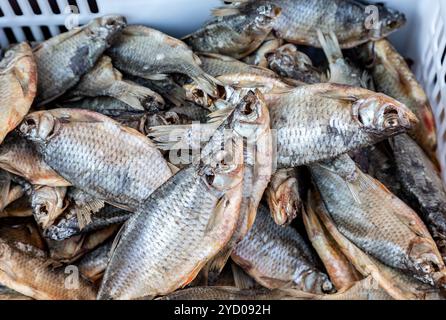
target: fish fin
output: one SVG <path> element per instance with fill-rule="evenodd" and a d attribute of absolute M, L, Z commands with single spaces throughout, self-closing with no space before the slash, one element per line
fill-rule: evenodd
<path fill-rule="evenodd" d="M 298 87 L 303 85 L 307 85 L 308 84 L 302 81 L 291 78 L 285 77 L 280 79 L 287 84 L 294 87 Z"/>
<path fill-rule="evenodd" d="M 112 243 L 110 250 L 108 254 L 108 258 L 109 262 L 110 260 L 114 254 L 115 251 L 127 227 L 127 221 L 126 224 L 125 222 L 117 233 Z"/>
<path fill-rule="evenodd" d="M 171 163 L 169 162 L 167 162 L 167 164 L 171 171 L 174 176 L 178 171 L 180 171 L 180 169 Z"/>
<path fill-rule="evenodd" d="M 235 285 L 237 288 L 242 289 L 251 289 L 255 288 L 256 284 L 256 282 L 238 266 L 233 262 L 231 262 L 231 267 L 234 279 Z"/>
<path fill-rule="evenodd" d="M 227 246 L 224 248 L 215 256 L 208 262 L 206 266 L 209 284 L 209 285 L 213 285 L 217 281 L 220 274 L 225 266 L 231 255 L 233 248 Z"/>
<path fill-rule="evenodd" d="M 318 38 L 322 48 L 330 64 L 331 64 L 335 63 L 337 59 L 342 59 L 343 57 L 342 51 L 341 51 L 338 40 L 335 34 L 331 31 L 328 35 L 324 35 L 320 29 L 317 29 Z"/>
<path fill-rule="evenodd" d="M 185 138 L 192 129 L 192 125 L 164 125 L 160 126 L 149 127 L 148 136 L 151 140 L 152 138 L 158 148 L 162 150 L 176 150 L 189 147 L 187 142 Z M 185 142 L 188 145 L 184 145 Z"/>
<path fill-rule="evenodd" d="M 372 178 L 358 170 L 356 171 L 358 174 L 356 180 L 352 182 L 346 181 L 346 183 L 352 196 L 354 199 L 358 204 L 362 204 L 361 200 L 360 199 L 360 194 L 366 192 L 370 190 L 376 189 L 376 185 L 373 182 Z"/>
<path fill-rule="evenodd" d="M 153 100 L 157 100 L 160 104 L 164 104 L 164 100 L 161 96 L 150 89 L 136 84 L 128 81 L 116 81 L 112 87 L 116 92 L 117 94 L 114 95 L 115 98 L 123 102 L 137 110 L 145 110 L 143 105 L 144 101 Z"/>
<path fill-rule="evenodd" d="M 199 148 L 201 143 L 208 141 L 218 126 L 212 123 L 205 124 L 200 124 L 196 130 L 193 124 L 187 125 L 168 125 L 151 127 L 149 130 L 148 136 L 154 140 L 157 147 L 163 150 L 175 150 L 187 148 L 195 149 Z M 195 139 L 198 138 L 198 141 Z"/>
<path fill-rule="evenodd" d="M 201 56 L 214 59 L 217 59 L 221 61 L 232 62 L 237 61 L 239 61 L 229 56 L 227 56 L 215 53 L 207 52 L 197 52 L 198 55 Z"/>
<path fill-rule="evenodd" d="M 0 182 L 0 211 L 4 211 L 2 210 L 7 206 L 8 202 L 9 194 L 11 186 L 11 179 L 9 173 L 5 172 L 1 174 L 3 175 Z"/>
<path fill-rule="evenodd" d="M 234 111 L 234 107 L 233 106 L 229 106 L 222 109 L 219 109 L 213 112 L 208 114 L 207 116 L 209 119 L 208 123 L 215 123 L 219 125 Z"/>
<path fill-rule="evenodd" d="M 156 81 L 160 81 L 168 79 L 168 75 L 166 74 L 153 74 L 149 75 L 144 75 L 143 79 L 144 78 L 150 80 Z"/>
<path fill-rule="evenodd" d="M 80 208 L 76 208 L 76 214 L 78 222 L 79 228 L 81 230 L 83 230 L 90 222 L 91 224 L 91 211 L 86 207 L 78 207 Z"/>
<path fill-rule="evenodd" d="M 211 10 L 213 16 L 218 17 L 228 16 L 240 14 L 241 13 L 239 8 L 233 7 L 218 7 L 220 8 L 215 8 Z"/>
<path fill-rule="evenodd" d="M 223 218 L 226 206 L 227 207 L 229 200 L 226 196 L 222 196 L 219 200 L 214 209 L 208 222 L 206 226 L 205 231 L 207 233 L 211 232 L 214 228 L 215 226 L 220 224 L 224 217 Z"/>
<path fill-rule="evenodd" d="M 205 265 L 205 261 L 201 261 L 203 262 L 199 262 L 193 269 L 186 277 L 184 281 L 183 280 L 179 287 L 183 288 L 193 281 L 197 276 L 201 270 L 202 270 Z"/>
<path fill-rule="evenodd" d="M 219 81 L 213 77 L 203 72 L 202 72 L 197 76 L 193 76 L 192 79 L 197 83 L 198 87 L 204 91 L 204 92 L 212 97 L 218 97 L 218 92 L 217 85 L 222 85 L 220 81 Z"/>
<path fill-rule="evenodd" d="M 269 288 L 271 289 L 286 288 L 292 288 L 293 284 L 293 281 L 284 280 L 278 279 L 273 278 L 264 276 L 260 276 L 259 279 L 262 282 Z"/>

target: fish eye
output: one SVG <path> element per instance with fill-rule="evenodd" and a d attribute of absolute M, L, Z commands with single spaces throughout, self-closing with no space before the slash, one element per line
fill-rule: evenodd
<path fill-rule="evenodd" d="M 42 205 L 37 206 L 36 211 L 41 215 L 48 215 L 48 210 L 46 206 L 47 205 L 42 204 Z"/>
<path fill-rule="evenodd" d="M 24 121 L 26 125 L 32 127 L 32 126 L 36 126 L 36 121 L 32 118 L 27 118 L 29 119 L 25 119 L 25 121 Z"/>
<path fill-rule="evenodd" d="M 387 24 L 389 28 L 396 28 L 397 26 L 397 22 L 393 20 L 392 21 L 388 21 Z"/>
<path fill-rule="evenodd" d="M 212 173 L 207 173 L 205 178 L 207 183 L 209 184 L 207 185 L 212 185 L 215 179 L 215 175 Z"/>
<path fill-rule="evenodd" d="M 194 89 L 193 92 L 192 92 L 195 97 L 202 98 L 204 97 L 204 95 L 203 91 L 202 91 L 198 89 Z"/>
<path fill-rule="evenodd" d="M 245 105 L 243 109 L 242 108 L 242 113 L 245 115 L 249 115 L 253 113 L 254 111 L 254 107 L 252 102 L 248 101 Z"/>
<path fill-rule="evenodd" d="M 384 113 L 385 120 L 384 123 L 385 127 L 395 127 L 399 125 L 398 113 L 396 110 L 392 109 L 390 110 L 386 110 Z"/>

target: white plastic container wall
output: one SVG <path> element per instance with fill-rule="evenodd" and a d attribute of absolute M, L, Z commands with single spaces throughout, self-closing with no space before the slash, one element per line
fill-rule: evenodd
<path fill-rule="evenodd" d="M 197 29 L 210 15 L 210 9 L 222 4 L 220 0 L 65 0 L 0 0 L 0 46 L 5 47 L 10 43 L 24 40 L 39 41 L 65 31 L 65 25 L 82 24 L 96 16 L 118 13 L 127 17 L 129 24 L 145 24 L 158 29 L 174 36 L 180 37 Z M 443 181 L 446 181 L 446 65 L 445 57 L 446 53 L 446 0 L 381 0 L 369 2 L 383 2 L 387 5 L 405 13 L 407 18 L 406 26 L 391 36 L 391 40 L 402 54 L 415 62 L 413 68 L 414 72 L 428 94 L 435 116 L 437 124 L 438 146 L 438 155 L 442 168 Z"/>

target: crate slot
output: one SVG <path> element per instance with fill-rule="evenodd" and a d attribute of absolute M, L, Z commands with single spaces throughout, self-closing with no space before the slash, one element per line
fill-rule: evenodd
<path fill-rule="evenodd" d="M 63 33 L 68 31 L 68 29 L 63 25 L 59 25 L 58 28 L 60 33 Z"/>
<path fill-rule="evenodd" d="M 13 31 L 12 28 L 8 27 L 6 27 L 3 29 L 9 43 L 16 43 L 17 41 L 16 36 L 15 36 Z"/>
<path fill-rule="evenodd" d="M 36 41 L 36 40 L 30 27 L 24 26 L 26 27 L 22 27 L 22 30 L 25 36 L 26 40 L 30 42 L 35 41 Z"/>
<path fill-rule="evenodd" d="M 56 0 L 48 0 L 49 4 L 51 9 L 54 14 L 60 14 L 61 12 Z"/>
<path fill-rule="evenodd" d="M 37 0 L 28 0 L 31 8 L 34 14 L 39 15 L 43 14 L 42 13 L 42 12 L 38 3 Z"/>
<path fill-rule="evenodd" d="M 23 15 L 23 12 L 18 3 L 17 0 L 8 0 L 9 4 L 15 15 L 19 16 Z"/>
<path fill-rule="evenodd" d="M 50 38 L 51 38 L 51 33 L 48 27 L 49 26 L 40 26 L 40 31 L 41 29 L 44 39 L 46 40 Z"/>
<path fill-rule="evenodd" d="M 4 15 L 4 14 L 1 8 L 0 9 L 0 17 L 3 17 Z"/>
<path fill-rule="evenodd" d="M 91 12 L 92 13 L 98 13 L 99 11 L 98 4 L 97 6 L 97 1 L 95 0 L 88 0 L 88 5 Z"/>

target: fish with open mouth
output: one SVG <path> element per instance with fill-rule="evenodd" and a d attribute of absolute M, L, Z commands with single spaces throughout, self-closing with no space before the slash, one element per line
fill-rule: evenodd
<path fill-rule="evenodd" d="M 279 169 L 273 174 L 270 182 L 265 192 L 266 200 L 268 204 L 270 212 L 275 223 L 279 225 L 286 225 L 291 223 L 296 217 L 302 213 L 303 203 L 299 193 L 299 184 L 295 168 L 286 168 L 282 169 Z"/>
<path fill-rule="evenodd" d="M 97 60 L 101 57 L 103 53 L 111 44 L 116 37 L 116 35 L 122 31 L 126 24 L 125 18 L 121 16 L 114 16 L 110 15 L 93 19 L 87 24 L 79 28 L 76 28 L 51 38 L 34 47 L 33 51 L 36 61 L 39 78 L 37 89 L 37 102 L 42 105 L 47 103 L 59 97 L 77 84 L 83 75 L 93 68 Z"/>
<path fill-rule="evenodd" d="M 23 118 L 28 112 L 35 97 L 37 89 L 37 69 L 35 60 L 30 46 L 26 43 L 21 43 L 14 46 L 6 52 L 4 57 L 0 62 L 0 143 L 4 140 L 5 136 L 14 129 L 21 122 Z"/>

